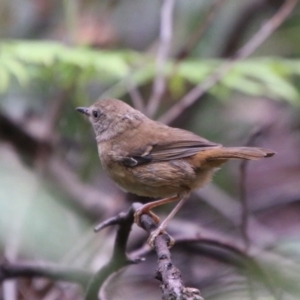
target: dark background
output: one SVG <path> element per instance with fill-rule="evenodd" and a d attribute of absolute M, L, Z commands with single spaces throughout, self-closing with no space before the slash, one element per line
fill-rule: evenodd
<path fill-rule="evenodd" d="M 76 106 L 88 106 L 98 98 L 113 97 L 119 98 L 147 113 L 146 105 L 153 94 L 153 83 L 157 80 L 156 63 L 160 42 L 162 1 L 156 0 L 89 1 L 5 0 L 0 3 L 0 258 L 16 264 L 27 262 L 34 264 L 53 263 L 63 266 L 96 271 L 110 259 L 116 228 L 108 228 L 96 235 L 92 231 L 96 223 L 127 209 L 133 201 L 147 201 L 121 191 L 101 169 L 93 133 L 87 121 L 74 111 Z M 300 251 L 300 102 L 299 85 L 300 63 L 300 9 L 298 4 L 278 29 L 247 58 L 238 61 L 224 79 L 171 120 L 165 119 L 165 114 L 191 90 L 246 44 L 286 1 L 272 0 L 177 0 L 174 7 L 172 37 L 166 62 L 161 64 L 166 86 L 151 117 L 165 121 L 174 126 L 185 128 L 216 142 L 231 146 L 253 145 L 272 149 L 277 152 L 276 157 L 247 164 L 243 174 L 240 162 L 234 161 L 227 164 L 216 175 L 212 184 L 200 191 L 195 192 L 179 214 L 169 224 L 168 230 L 178 241 L 172 250 L 173 261 L 180 270 L 186 285 L 200 288 L 204 299 L 257 299 L 261 300 L 282 299 L 300 299 L 299 271 Z M 160 299 L 159 283 L 154 278 L 157 257 L 151 252 L 141 264 L 128 267 L 108 282 L 106 287 L 107 299 Z M 0 300 L 25 299 L 35 300 L 82 299 L 84 293 L 80 285 L 47 279 L 25 278 L 5 281 L 0 288 Z M 135 225 L 129 243 L 129 252 L 138 250 L 146 241 L 147 234 Z M 162 218 L 171 210 L 171 205 L 156 210 Z M 248 212 L 242 209 L 242 199 L 247 200 Z"/>

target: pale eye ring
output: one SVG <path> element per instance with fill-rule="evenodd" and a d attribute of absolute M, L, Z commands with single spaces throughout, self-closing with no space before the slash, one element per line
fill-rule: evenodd
<path fill-rule="evenodd" d="M 92 113 L 94 119 L 98 119 L 100 115 L 100 112 L 97 110 L 93 110 Z"/>

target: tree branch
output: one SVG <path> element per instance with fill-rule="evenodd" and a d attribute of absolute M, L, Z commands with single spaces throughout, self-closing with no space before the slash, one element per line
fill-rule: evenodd
<path fill-rule="evenodd" d="M 132 260 L 128 259 L 126 252 L 126 246 L 131 228 L 134 220 L 134 214 L 137 208 L 142 205 L 139 203 L 134 203 L 126 213 L 121 213 L 117 216 L 110 219 L 96 226 L 95 230 L 98 231 L 108 226 L 118 224 L 118 228 L 114 248 L 113 254 L 109 262 L 94 275 L 89 284 L 86 295 L 85 300 L 92 300 L 97 299 L 99 293 L 106 281 L 111 275 L 130 263 L 136 263 L 142 260 L 139 258 Z M 203 300 L 198 289 L 184 287 L 181 277 L 180 271 L 174 266 L 171 260 L 171 255 L 168 246 L 170 239 L 169 234 L 165 233 L 155 238 L 155 248 L 158 258 L 158 269 L 156 273 L 156 278 L 161 281 L 162 297 L 163 300 L 179 299 L 186 300 Z M 157 228 L 157 225 L 151 216 L 145 214 L 141 216 L 141 227 L 149 233 Z"/>
<path fill-rule="evenodd" d="M 180 271 L 176 268 L 172 262 L 171 258 L 171 254 L 168 247 L 169 240 L 169 236 L 165 233 L 156 238 L 154 244 L 158 259 L 158 268 L 156 274 L 156 278 L 161 281 L 162 299 L 165 300 L 179 299 L 184 300 L 204 300 L 200 295 L 200 291 L 194 288 L 189 288 L 184 286 L 181 277 Z M 152 218 L 148 215 L 145 214 L 141 216 L 141 225 L 149 234 L 158 227 Z"/>

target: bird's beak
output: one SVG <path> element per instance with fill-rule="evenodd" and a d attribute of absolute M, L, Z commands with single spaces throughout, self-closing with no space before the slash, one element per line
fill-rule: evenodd
<path fill-rule="evenodd" d="M 76 110 L 77 111 L 88 116 L 90 116 L 90 113 L 89 108 L 85 107 L 77 107 Z"/>

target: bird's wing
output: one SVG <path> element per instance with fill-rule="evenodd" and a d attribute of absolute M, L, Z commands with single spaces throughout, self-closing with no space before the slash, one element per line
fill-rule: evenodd
<path fill-rule="evenodd" d="M 153 161 L 165 161 L 174 159 L 178 159 L 188 157 L 197 154 L 198 152 L 206 149 L 221 146 L 211 142 L 204 143 L 200 141 L 191 140 L 189 141 L 178 141 L 171 143 L 161 144 L 155 145 L 150 153 Z"/>
<path fill-rule="evenodd" d="M 159 141 L 155 141 L 151 144 L 149 144 L 145 147 L 139 148 L 138 151 L 131 151 L 126 158 L 125 156 L 122 161 L 125 166 L 132 167 L 142 164 L 153 162 L 159 162 L 166 161 L 188 157 L 196 154 L 201 151 L 211 148 L 220 147 L 221 145 L 209 141 L 190 132 L 179 129 L 173 128 L 173 134 L 175 129 L 176 136 L 175 134 L 176 139 L 172 140 L 166 137 L 165 139 L 160 139 Z"/>

